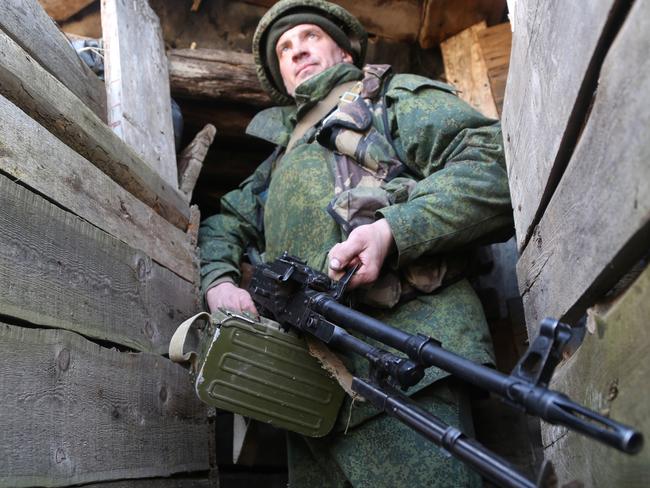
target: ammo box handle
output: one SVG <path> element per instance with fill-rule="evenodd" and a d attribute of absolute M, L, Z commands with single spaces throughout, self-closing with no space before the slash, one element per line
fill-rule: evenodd
<path fill-rule="evenodd" d="M 169 345 L 169 356 L 172 361 L 179 363 L 190 362 L 193 370 L 195 368 L 197 355 L 195 351 L 189 351 L 183 354 L 183 350 L 187 334 L 192 325 L 201 319 L 205 319 L 209 323 L 211 319 L 211 315 L 206 312 L 201 312 L 184 321 L 176 330 L 173 335 Z"/>

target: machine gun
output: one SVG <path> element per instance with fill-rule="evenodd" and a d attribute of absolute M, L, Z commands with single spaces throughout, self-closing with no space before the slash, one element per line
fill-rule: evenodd
<path fill-rule="evenodd" d="M 352 389 L 376 407 L 394 417 L 472 467 L 485 477 L 504 487 L 542 487 L 553 486 L 555 476 L 548 465 L 543 468 L 536 482 L 531 481 L 510 464 L 455 428 L 445 424 L 400 392 L 418 383 L 427 367 L 435 366 L 466 382 L 497 395 L 508 403 L 550 423 L 562 425 L 629 454 L 639 453 L 643 445 L 643 435 L 632 428 L 610 419 L 574 402 L 565 395 L 546 388 L 572 334 L 571 327 L 552 319 L 542 320 L 539 334 L 509 375 L 475 363 L 444 349 L 438 342 L 427 336 L 409 334 L 341 304 L 347 285 L 355 270 L 350 268 L 338 283 L 296 258 L 285 254 L 269 264 L 256 263 L 249 290 L 261 313 L 271 317 L 284 326 L 312 335 L 335 349 L 360 354 L 370 362 L 370 375 L 369 379 L 353 378 Z M 402 357 L 370 345 L 346 331 L 356 331 L 406 355 Z"/>

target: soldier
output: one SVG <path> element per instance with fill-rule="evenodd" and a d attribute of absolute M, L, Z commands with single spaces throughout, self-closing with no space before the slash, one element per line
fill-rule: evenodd
<path fill-rule="evenodd" d="M 357 308 L 393 326 L 434 337 L 448 349 L 480 364 L 493 362 L 491 342 L 481 304 L 467 280 L 464 264 L 469 249 L 479 241 L 513 226 L 500 124 L 481 115 L 456 97 L 451 86 L 415 75 L 393 74 L 388 65 L 363 65 L 368 36 L 358 20 L 338 5 L 320 0 L 283 0 L 275 4 L 262 18 L 254 35 L 253 49 L 259 81 L 278 106 L 261 112 L 250 122 L 247 133 L 274 143 L 277 149 L 240 187 L 222 198 L 221 213 L 204 220 L 200 232 L 202 290 L 209 309 L 223 308 L 258 313 L 248 292 L 238 286 L 241 276 L 240 263 L 247 244 L 262 250 L 268 262 L 286 251 L 336 278 L 353 263 L 361 266 L 351 282 Z M 479 480 L 461 463 L 449 457 L 403 425 L 367 405 L 347 400 L 333 433 L 319 440 L 288 433 L 289 481 L 290 487 L 362 487 L 472 486 Z M 472 434 L 468 400 L 464 390 L 442 371 L 430 367 L 423 381 L 409 393 L 444 421 Z M 350 360 L 352 372 L 363 377 L 367 370 L 363 360 Z"/>

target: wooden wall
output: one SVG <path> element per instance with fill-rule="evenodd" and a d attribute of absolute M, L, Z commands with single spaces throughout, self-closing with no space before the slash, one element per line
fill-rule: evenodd
<path fill-rule="evenodd" d="M 646 267 L 650 241 L 650 148 L 647 135 L 650 124 L 650 109 L 646 100 L 650 89 L 650 0 L 562 2 L 546 2 L 542 10 L 534 0 L 517 0 L 511 13 L 514 28 L 512 53 L 503 111 L 503 126 L 520 257 L 517 266 L 519 289 L 523 299 L 529 336 L 535 334 L 539 320 L 549 315 L 573 323 L 586 313 L 590 316 L 583 344 L 576 353 L 559 367 L 552 385 L 587 406 L 640 429 L 648 437 L 650 433 L 650 390 L 644 382 L 650 372 L 647 304 L 650 299 L 647 270 L 628 288 L 628 284 Z M 542 436 L 546 457 L 554 461 L 562 483 L 577 479 L 589 486 L 647 486 L 650 475 L 650 449 L 630 458 L 561 428 L 543 424 Z"/>
<path fill-rule="evenodd" d="M 214 467 L 214 424 L 209 409 L 197 400 L 185 370 L 164 357 L 175 326 L 199 308 L 194 243 L 197 220 L 174 182 L 169 184 L 107 126 L 105 86 L 84 65 L 36 0 L 6 0 L 0 4 L 0 247 L 0 394 L 3 400 L 0 422 L 0 487 L 63 486 L 91 483 L 95 487 L 202 487 L 215 485 L 208 479 Z"/>

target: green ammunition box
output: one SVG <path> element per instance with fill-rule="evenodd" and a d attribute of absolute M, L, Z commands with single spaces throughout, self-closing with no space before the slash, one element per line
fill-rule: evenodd
<path fill-rule="evenodd" d="M 192 378 L 198 397 L 207 404 L 311 437 L 325 436 L 332 428 L 345 394 L 338 384 L 321 366 L 318 360 L 310 355 L 305 340 L 292 331 L 282 330 L 278 323 L 264 318 L 257 320 L 241 315 L 220 311 L 213 313 L 209 324 L 200 331 L 200 348 L 194 362 Z"/>

